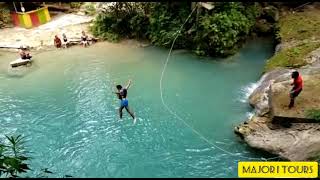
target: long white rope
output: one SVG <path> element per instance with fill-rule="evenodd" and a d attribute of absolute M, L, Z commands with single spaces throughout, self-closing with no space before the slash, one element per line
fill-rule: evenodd
<path fill-rule="evenodd" d="M 177 34 L 174 40 L 173 41 L 169 52 L 165 63 L 161 74 L 160 81 L 160 92 L 161 100 L 163 105 L 166 109 L 168 111 L 178 119 L 181 121 L 188 127 L 196 134 L 209 144 L 218 149 L 232 156 L 236 156 L 248 159 L 257 160 L 266 160 L 277 159 L 280 157 L 266 158 L 255 158 L 243 156 L 230 152 L 222 148 L 211 142 L 196 130 L 191 126 L 172 110 L 170 108 L 165 102 L 163 96 L 163 88 L 162 83 L 164 74 L 168 64 L 170 57 L 172 51 L 176 40 L 181 32 L 181 31 L 183 27 L 187 22 L 197 7 L 197 4 L 187 18 L 185 22 L 181 25 L 180 29 L 176 32 Z"/>

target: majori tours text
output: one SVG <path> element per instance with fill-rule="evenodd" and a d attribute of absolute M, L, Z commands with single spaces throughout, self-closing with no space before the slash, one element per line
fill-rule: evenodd
<path fill-rule="evenodd" d="M 316 162 L 239 162 L 238 167 L 238 173 L 239 177 L 314 177 L 314 178 L 318 176 L 318 163 Z"/>

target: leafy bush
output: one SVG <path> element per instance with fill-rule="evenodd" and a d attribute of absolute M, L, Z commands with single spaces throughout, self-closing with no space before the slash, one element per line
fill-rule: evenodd
<path fill-rule="evenodd" d="M 179 29 L 191 12 L 191 2 L 164 2 L 142 3 L 116 2 L 115 6 L 111 6 L 107 12 L 101 14 L 97 17 L 91 30 L 94 35 L 110 40 L 119 40 L 123 38 L 127 38 L 146 39 L 155 45 L 169 48 L 177 35 Z M 256 19 L 260 14 L 259 6 L 255 3 L 227 2 L 216 2 L 214 10 L 210 11 L 202 10 L 198 14 L 198 19 L 195 12 L 181 31 L 175 43 L 174 48 L 181 48 L 193 50 L 197 55 L 223 56 L 233 54 L 240 47 L 241 43 L 250 33 L 255 25 Z"/>
<path fill-rule="evenodd" d="M 9 9 L 4 8 L 0 8 L 0 28 L 2 28 L 6 26 L 7 25 L 12 23 L 12 21 Z"/>
<path fill-rule="evenodd" d="M 83 3 L 84 2 L 71 2 L 70 5 L 71 8 L 75 8 L 76 9 L 80 8 Z"/>
<path fill-rule="evenodd" d="M 180 28 L 180 27 L 188 16 L 190 12 L 190 6 L 186 3 L 176 4 L 171 6 L 167 4 L 163 3 L 155 3 L 153 9 L 157 9 L 157 11 L 153 11 L 150 15 L 149 38 L 153 44 L 169 48 L 177 34 L 177 32 Z M 186 36 L 180 36 L 176 41 L 174 48 L 187 48 L 186 40 Z M 181 32 L 181 34 L 185 34 L 185 30 L 188 25 L 188 23 Z M 177 8 L 180 11 L 176 11 Z"/>
<path fill-rule="evenodd" d="M 253 27 L 255 22 L 254 16 L 258 16 L 254 14 L 247 15 L 241 12 L 243 7 L 240 6 L 240 3 L 226 3 L 229 5 L 218 12 L 212 13 L 213 14 L 207 13 L 199 18 L 199 26 L 196 31 L 195 40 L 197 45 L 196 49 L 199 49 L 203 51 L 207 54 L 213 56 L 229 55 L 234 53 L 240 40 L 244 39 L 249 33 Z"/>
<path fill-rule="evenodd" d="M 122 38 L 146 38 L 147 34 L 147 28 L 149 24 L 148 18 L 140 11 L 138 11 L 142 9 L 134 9 L 133 5 L 129 3 L 118 2 L 115 7 L 111 7 L 107 13 L 99 14 L 95 20 L 93 25 L 91 29 L 93 35 L 112 41 L 118 41 Z"/>
<path fill-rule="evenodd" d="M 320 121 L 320 110 L 312 109 L 313 110 L 308 110 L 307 113 L 307 117 L 313 119 L 317 120 L 315 121 Z"/>
<path fill-rule="evenodd" d="M 90 3 L 86 5 L 85 8 L 85 13 L 88 15 L 94 15 L 96 12 L 96 8 L 95 10 L 94 4 Z"/>
<path fill-rule="evenodd" d="M 148 31 L 149 21 L 148 17 L 145 16 L 141 14 L 136 14 L 136 15 L 132 17 L 129 21 L 129 27 L 131 31 L 130 36 L 132 38 L 142 39 L 146 39 L 148 35 Z"/>

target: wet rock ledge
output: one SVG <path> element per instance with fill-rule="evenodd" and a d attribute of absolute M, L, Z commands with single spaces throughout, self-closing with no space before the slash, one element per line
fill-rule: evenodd
<path fill-rule="evenodd" d="M 282 158 L 291 161 L 320 160 L 320 123 L 306 115 L 309 109 L 320 109 L 320 48 L 309 54 L 306 58 L 310 64 L 297 69 L 302 75 L 304 82 L 304 89 L 296 99 L 294 108 L 288 110 L 290 84 L 292 81 L 290 76 L 293 69 L 285 69 L 287 68 L 276 69 L 265 74 L 261 78 L 258 86 L 249 97 L 249 102 L 255 111 L 254 116 L 243 123 L 235 127 L 234 131 L 250 146 L 277 155 Z"/>

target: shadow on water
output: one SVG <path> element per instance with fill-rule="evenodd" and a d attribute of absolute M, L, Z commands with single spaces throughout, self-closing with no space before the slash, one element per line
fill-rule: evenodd
<path fill-rule="evenodd" d="M 35 71 L 40 68 L 37 64 L 37 63 L 34 62 L 30 65 L 25 65 L 17 67 L 14 67 L 14 68 L 9 65 L 8 66 L 8 70 L 6 76 L 10 78 L 22 78 L 31 73 Z"/>
<path fill-rule="evenodd" d="M 283 159 L 279 157 L 277 158 L 276 159 L 277 155 L 270 153 L 261 149 L 253 148 L 251 147 L 244 141 L 239 137 L 238 138 L 238 142 L 243 144 L 244 149 L 251 154 L 255 154 L 256 157 L 261 157 L 261 161 L 265 160 L 272 161 L 286 161 Z M 259 161 L 257 160 L 245 160 L 248 161 Z M 270 159 L 271 158 L 273 159 Z M 269 159 L 271 160 L 268 160 Z"/>

